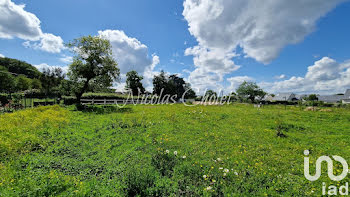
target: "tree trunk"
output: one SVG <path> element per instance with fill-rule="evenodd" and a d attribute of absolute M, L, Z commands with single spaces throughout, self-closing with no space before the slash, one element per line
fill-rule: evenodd
<path fill-rule="evenodd" d="M 77 103 L 80 107 L 81 105 L 81 98 L 84 93 L 88 87 L 88 86 L 90 79 L 89 80 L 88 78 L 84 84 L 83 88 L 81 90 L 76 96 L 77 99 Z"/>

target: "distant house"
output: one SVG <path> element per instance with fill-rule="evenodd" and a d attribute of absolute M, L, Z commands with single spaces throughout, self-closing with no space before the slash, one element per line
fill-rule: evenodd
<path fill-rule="evenodd" d="M 307 94 L 302 94 L 300 95 L 296 95 L 296 98 L 299 100 L 303 101 L 304 99 L 304 101 L 310 96 Z"/>
<path fill-rule="evenodd" d="M 342 102 L 344 104 L 350 104 L 350 99 L 343 99 Z"/>
<path fill-rule="evenodd" d="M 326 103 L 350 103 L 350 89 L 348 89 L 345 93 L 344 95 L 319 95 L 318 98 L 319 101 L 322 101 Z"/>
<path fill-rule="evenodd" d="M 297 95 L 293 93 L 279 93 L 274 96 L 275 97 L 269 96 L 267 99 L 267 100 L 276 102 L 287 101 L 296 101 L 299 99 L 295 96 Z"/>

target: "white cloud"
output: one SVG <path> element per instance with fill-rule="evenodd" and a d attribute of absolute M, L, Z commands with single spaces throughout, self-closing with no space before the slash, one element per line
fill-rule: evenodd
<path fill-rule="evenodd" d="M 49 65 L 45 63 L 41 63 L 43 64 L 35 65 L 33 66 L 36 67 L 39 71 L 43 71 L 43 69 L 48 69 L 46 68 L 52 69 L 57 68 L 61 68 L 64 73 L 67 73 L 68 72 L 68 68 L 70 67 L 66 66 L 55 66 Z"/>
<path fill-rule="evenodd" d="M 186 56 L 191 55 L 195 56 L 194 57 L 194 63 L 196 67 L 200 67 L 205 70 L 209 72 L 214 72 L 222 74 L 227 74 L 236 70 L 240 67 L 236 65 L 235 64 L 231 59 L 237 55 L 234 53 L 226 53 L 220 49 L 209 49 L 198 46 L 195 47 L 186 49 L 185 54 Z"/>
<path fill-rule="evenodd" d="M 32 48 L 38 50 L 40 50 L 51 53 L 60 53 L 65 47 L 62 38 L 58 36 L 56 36 L 52 34 L 44 33 L 41 38 L 40 42 L 36 42 L 32 43 L 28 41 L 24 42 L 23 45 L 24 46 L 27 48 Z"/>
<path fill-rule="evenodd" d="M 2 54 L 0 54 L 0 57 L 2 58 L 6 57 Z"/>
<path fill-rule="evenodd" d="M 200 89 L 201 91 L 207 88 L 214 89 L 218 90 L 218 89 L 222 88 L 222 85 L 218 85 L 218 83 L 223 81 L 224 75 L 228 74 L 240 68 L 241 67 L 236 65 L 231 59 L 237 55 L 234 53 L 226 53 L 218 49 L 211 50 L 198 46 L 195 47 L 186 49 L 185 54 L 186 56 L 190 55 L 194 55 L 194 59 L 195 70 L 190 73 L 188 80 L 194 88 Z"/>
<path fill-rule="evenodd" d="M 149 55 L 148 47 L 135 38 L 128 37 L 123 31 L 117 30 L 106 30 L 98 32 L 99 36 L 109 40 L 111 42 L 113 53 L 113 55 L 117 62 L 122 74 L 125 74 L 132 70 L 138 71 L 137 72 L 145 77 L 143 81 L 145 85 L 146 89 L 150 89 L 152 85 L 152 78 L 156 73 L 154 70 L 155 66 L 159 64 L 159 58 L 156 54 Z"/>
<path fill-rule="evenodd" d="M 34 47 L 32 48 L 52 53 L 60 53 L 64 46 L 62 38 L 48 33 L 43 33 L 40 24 L 40 20 L 32 13 L 28 12 L 24 10 L 25 5 L 18 5 L 14 3 L 10 0 L 0 0 L 0 38 L 8 39 L 19 38 L 27 41 L 22 44 L 26 47 Z M 34 41 L 34 43 L 30 43 L 29 41 Z"/>
<path fill-rule="evenodd" d="M 51 34 L 46 33 L 42 35 L 42 38 L 39 45 L 38 44 L 39 49 L 47 52 L 54 53 L 60 53 L 62 49 L 64 49 L 65 48 L 63 42 L 62 38 L 58 36 Z"/>
<path fill-rule="evenodd" d="M 217 0 L 185 0 L 183 14 L 188 23 L 190 32 L 197 40 L 201 47 L 212 49 L 218 48 L 223 51 L 230 52 L 234 51 L 238 46 L 242 47 L 246 55 L 255 59 L 260 62 L 268 63 L 277 57 L 279 53 L 286 45 L 298 43 L 303 40 L 305 36 L 309 34 L 315 30 L 317 20 L 323 16 L 337 5 L 346 0 L 307 0 L 296 0 L 292 1 L 288 0 L 269 0 L 265 1 L 255 0 L 237 0 L 233 1 Z"/>
<path fill-rule="evenodd" d="M 188 24 L 190 33 L 196 38 L 198 45 L 187 49 L 184 54 L 194 56 L 194 65 L 196 66 L 192 78 L 206 74 L 211 75 L 217 75 L 219 78 L 240 68 L 233 61 L 237 55 L 237 49 L 241 48 L 245 57 L 250 57 L 261 63 L 267 64 L 277 57 L 283 48 L 290 44 L 295 44 L 302 41 L 306 36 L 314 31 L 318 20 L 337 5 L 346 0 L 335 0 L 331 1 L 327 0 L 296 0 L 292 1 L 288 0 L 269 0 L 265 1 L 255 0 L 236 0 L 232 1 L 224 0 L 185 0 L 183 15 Z M 207 83 L 212 84 L 213 80 Z"/>
<path fill-rule="evenodd" d="M 63 56 L 60 58 L 59 58 L 61 62 L 66 63 L 68 64 L 73 62 L 73 57 L 65 55 L 61 55 Z"/>
<path fill-rule="evenodd" d="M 234 76 L 236 77 L 227 78 L 227 81 L 230 82 L 230 87 L 228 88 L 230 92 L 235 91 L 236 91 L 236 90 L 239 86 L 241 84 L 245 81 L 249 82 L 254 81 L 254 79 L 250 77 L 246 76 Z"/>
<path fill-rule="evenodd" d="M 10 0 L 0 0 L 0 38 L 11 39 L 15 37 L 22 38 L 20 39 L 35 41 L 40 39 L 42 33 L 40 25 L 40 20 L 33 14 L 24 10 L 25 5 L 17 5 Z"/>
<path fill-rule="evenodd" d="M 197 68 L 193 71 L 192 71 L 186 80 L 186 81 L 190 83 L 195 90 L 199 92 L 205 92 L 206 89 L 210 89 L 218 92 L 219 91 L 223 89 L 223 85 L 217 82 L 222 82 L 223 80 L 223 75 L 218 74 L 213 72 L 209 72 L 200 68 Z"/>
<path fill-rule="evenodd" d="M 275 79 L 285 79 L 286 77 L 286 75 L 284 74 L 282 74 L 278 76 L 275 76 Z"/>
<path fill-rule="evenodd" d="M 183 73 L 187 73 L 190 74 L 192 72 L 187 69 L 183 69 L 182 71 Z"/>
<path fill-rule="evenodd" d="M 258 84 L 270 92 L 276 93 L 281 92 L 309 93 L 311 92 L 316 93 L 327 93 L 325 94 L 343 92 L 350 87 L 350 60 L 343 63 L 339 63 L 332 59 L 328 57 L 324 57 L 320 60 L 315 62 L 314 65 L 308 67 L 308 70 L 304 77 L 300 77 L 294 76 L 289 79 L 281 81 L 271 82 L 262 82 Z"/>
<path fill-rule="evenodd" d="M 315 62 L 316 63 L 312 66 L 308 67 L 308 71 L 306 75 L 306 78 L 313 81 L 324 81 L 336 79 L 340 77 L 340 72 L 343 68 L 339 66 L 339 64 L 334 60 L 328 57 L 325 57 L 320 60 Z"/>

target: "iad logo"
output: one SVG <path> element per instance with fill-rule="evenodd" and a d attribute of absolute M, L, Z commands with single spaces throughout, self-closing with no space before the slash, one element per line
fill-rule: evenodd
<path fill-rule="evenodd" d="M 347 176 L 348 172 L 348 165 L 345 159 L 339 156 L 332 156 L 334 160 L 339 162 L 341 163 L 343 167 L 343 171 L 342 172 L 339 176 L 335 176 L 333 173 L 333 161 L 330 157 L 326 156 L 322 156 L 318 158 L 316 162 L 316 174 L 313 176 L 310 175 L 309 166 L 309 157 L 305 157 L 304 158 L 304 177 L 310 181 L 315 181 L 319 179 L 321 175 L 321 168 L 322 162 L 326 161 L 328 168 L 328 176 L 331 180 L 336 181 L 340 181 L 344 179 Z M 309 154 L 309 151 L 305 149 L 304 154 L 306 156 L 310 155 Z"/>

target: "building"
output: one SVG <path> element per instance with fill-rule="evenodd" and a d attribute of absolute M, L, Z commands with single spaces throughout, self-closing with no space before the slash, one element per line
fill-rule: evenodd
<path fill-rule="evenodd" d="M 346 90 L 346 91 L 344 95 L 319 95 L 318 98 L 319 101 L 322 101 L 326 103 L 350 103 L 350 89 Z"/>
<path fill-rule="evenodd" d="M 343 99 L 342 102 L 344 104 L 350 104 L 350 99 Z"/>
<path fill-rule="evenodd" d="M 266 99 L 273 102 L 289 101 L 289 102 L 293 101 L 297 101 L 299 99 L 295 96 L 297 95 L 293 93 L 279 93 L 274 96 L 275 97 L 270 96 Z"/>

